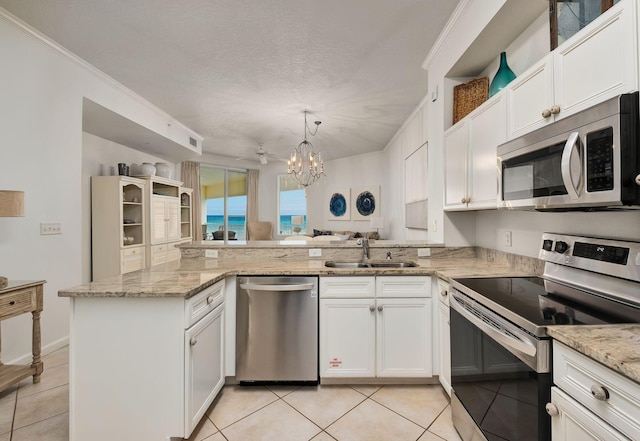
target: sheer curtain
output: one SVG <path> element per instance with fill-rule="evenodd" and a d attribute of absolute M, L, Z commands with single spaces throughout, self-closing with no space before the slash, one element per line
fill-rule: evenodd
<path fill-rule="evenodd" d="M 191 222 L 191 226 L 193 241 L 199 241 L 203 240 L 202 234 L 201 213 L 201 198 L 200 175 L 200 166 L 198 162 L 186 161 L 181 164 L 181 178 L 183 182 L 183 186 L 192 189 Z"/>
<path fill-rule="evenodd" d="M 259 170 L 249 169 L 247 172 L 247 226 L 249 221 L 259 221 Z M 248 236 L 248 229 L 247 234 Z"/>

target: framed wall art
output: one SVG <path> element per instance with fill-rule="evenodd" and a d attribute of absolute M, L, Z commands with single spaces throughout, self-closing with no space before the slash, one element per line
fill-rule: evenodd
<path fill-rule="evenodd" d="M 329 198 L 327 206 L 328 210 L 328 220 L 351 220 L 350 209 L 350 189 L 340 189 L 329 193 Z"/>
<path fill-rule="evenodd" d="M 372 217 L 378 217 L 380 212 L 380 186 L 371 186 L 360 188 L 352 189 L 353 199 L 352 205 L 353 217 L 352 215 L 353 220 L 368 220 Z"/>

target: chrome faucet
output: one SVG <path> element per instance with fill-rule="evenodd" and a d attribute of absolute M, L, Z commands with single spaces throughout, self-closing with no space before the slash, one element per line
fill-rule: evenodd
<path fill-rule="evenodd" d="M 362 237 L 357 240 L 357 244 L 362 246 L 363 248 L 363 253 L 364 253 L 363 257 L 364 261 L 369 259 L 369 239 L 366 237 Z"/>

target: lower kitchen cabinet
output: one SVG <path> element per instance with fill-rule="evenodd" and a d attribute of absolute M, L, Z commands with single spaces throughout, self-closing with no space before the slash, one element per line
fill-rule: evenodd
<path fill-rule="evenodd" d="M 224 383 L 224 359 L 223 346 L 225 282 L 220 281 L 188 299 L 180 297 L 71 297 L 70 328 L 70 414 L 69 437 L 70 441 L 103 441 L 119 439 L 167 440 L 171 438 L 188 438 Z"/>
<path fill-rule="evenodd" d="M 320 378 L 383 377 L 432 377 L 432 332 L 430 286 L 430 277 L 385 276 L 381 277 L 321 277 L 320 284 Z"/>

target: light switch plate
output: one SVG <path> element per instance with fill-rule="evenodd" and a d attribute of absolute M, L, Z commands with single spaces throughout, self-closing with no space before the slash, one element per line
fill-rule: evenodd
<path fill-rule="evenodd" d="M 209 249 L 205 250 L 205 258 L 218 258 L 218 250 L 212 249 Z"/>
<path fill-rule="evenodd" d="M 317 248 L 311 248 L 313 249 L 309 249 L 309 257 L 321 257 L 322 255 L 322 250 Z"/>

